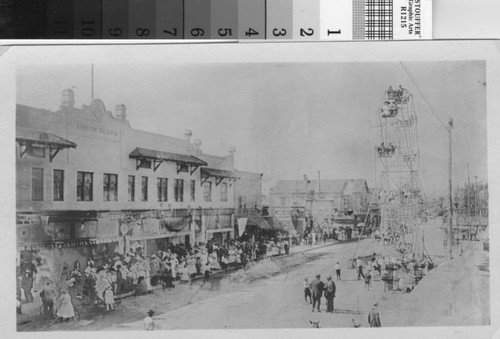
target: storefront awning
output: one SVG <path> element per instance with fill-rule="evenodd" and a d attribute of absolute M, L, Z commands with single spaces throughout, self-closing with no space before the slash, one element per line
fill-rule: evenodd
<path fill-rule="evenodd" d="M 271 217 L 265 217 L 265 218 L 267 222 L 272 228 L 272 230 L 277 231 L 286 231 L 286 228 L 278 218 L 270 216 Z"/>
<path fill-rule="evenodd" d="M 265 219 L 264 217 L 258 216 L 250 216 L 249 218 L 248 216 L 247 227 L 252 226 L 257 227 L 264 230 L 273 230 L 273 229 Z"/>
<path fill-rule="evenodd" d="M 38 146 L 39 147 L 49 147 L 49 161 L 52 162 L 52 161 L 59 151 L 65 148 L 76 148 L 77 144 L 65 139 L 58 136 L 52 133 L 30 130 L 22 128 L 16 128 L 16 140 L 20 145 L 20 157 L 22 157 L 28 152 L 30 148 Z"/>
<path fill-rule="evenodd" d="M 154 161 L 154 170 L 156 170 L 163 161 L 168 161 L 177 163 L 177 173 L 178 173 L 188 166 L 191 166 L 191 174 L 193 174 L 196 169 L 201 166 L 207 166 L 206 162 L 193 156 L 162 151 L 142 148 L 137 147 L 136 149 L 129 154 L 129 158 L 136 159 L 137 163 L 137 170 L 140 166 L 140 161 L 145 160 Z"/>
<path fill-rule="evenodd" d="M 229 179 L 230 181 L 230 185 L 239 178 L 232 171 L 210 168 L 201 168 L 200 172 L 201 174 L 201 182 L 202 186 L 210 177 L 212 177 L 216 179 L 216 186 L 220 184 L 224 179 Z"/>

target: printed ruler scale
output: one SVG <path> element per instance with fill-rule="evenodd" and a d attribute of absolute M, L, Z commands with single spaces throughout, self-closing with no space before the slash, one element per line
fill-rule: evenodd
<path fill-rule="evenodd" d="M 264 40 L 391 40 L 432 39 L 432 0 L 38 0 L 34 6 L 29 0 L 0 1 L 0 39 L 170 39 L 199 39 L 244 40 L 251 39 Z"/>

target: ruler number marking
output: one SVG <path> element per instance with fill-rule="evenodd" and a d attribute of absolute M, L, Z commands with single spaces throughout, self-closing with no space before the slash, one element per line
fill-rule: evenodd
<path fill-rule="evenodd" d="M 218 35 L 221 37 L 230 36 L 232 36 L 232 29 L 228 28 L 220 28 L 218 31 Z"/>
<path fill-rule="evenodd" d="M 273 29 L 273 32 L 272 32 L 275 37 L 281 36 L 285 36 L 287 33 L 286 29 L 282 28 L 281 30 L 277 28 Z"/>
<path fill-rule="evenodd" d="M 191 30 L 191 34 L 193 37 L 204 36 L 205 32 L 202 28 L 194 28 Z"/>
<path fill-rule="evenodd" d="M 176 37 L 177 35 L 177 28 L 173 28 L 172 31 L 166 30 L 164 28 L 163 32 L 167 34 L 169 34 Z"/>
<path fill-rule="evenodd" d="M 314 34 L 314 30 L 311 28 L 309 28 L 306 30 L 302 28 L 300 30 L 300 36 L 312 36 Z"/>
<path fill-rule="evenodd" d="M 249 36 L 250 37 L 254 35 L 259 35 L 259 33 L 255 30 L 253 28 L 249 28 L 245 33 L 245 36 Z"/>

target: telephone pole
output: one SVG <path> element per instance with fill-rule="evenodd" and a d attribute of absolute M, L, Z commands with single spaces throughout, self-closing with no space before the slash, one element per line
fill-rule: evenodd
<path fill-rule="evenodd" d="M 449 124 L 448 130 L 449 140 L 449 233 L 449 251 L 450 261 L 453 257 L 452 256 L 453 229 L 452 227 L 453 213 L 452 190 L 452 135 L 453 123 L 453 119 L 450 119 Z"/>

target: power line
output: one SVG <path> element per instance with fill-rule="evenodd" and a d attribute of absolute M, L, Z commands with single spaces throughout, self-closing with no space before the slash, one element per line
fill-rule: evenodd
<path fill-rule="evenodd" d="M 417 91 L 419 93 L 423 100 L 427 105 L 431 112 L 439 122 L 445 130 L 448 130 L 448 128 L 442 121 L 434 111 L 429 103 L 423 94 L 419 89 L 416 83 L 407 69 L 403 62 L 400 62 L 401 65 L 404 70 L 407 74 Z"/>

